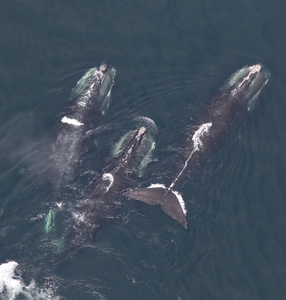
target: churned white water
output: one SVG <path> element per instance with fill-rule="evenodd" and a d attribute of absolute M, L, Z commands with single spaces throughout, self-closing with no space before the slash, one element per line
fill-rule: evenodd
<path fill-rule="evenodd" d="M 0 264 L 0 300 L 8 300 L 19 299 L 20 296 L 21 299 L 34 300 L 45 300 L 47 299 L 58 300 L 61 298 L 53 295 L 52 289 L 45 289 L 47 288 L 42 289 L 36 286 L 36 282 L 32 280 L 29 285 L 25 285 L 20 275 L 15 274 L 16 267 L 18 266 L 18 263 L 14 261 L 9 261 L 11 262 Z"/>
<path fill-rule="evenodd" d="M 199 128 L 194 134 L 192 138 L 194 144 L 192 152 L 191 151 L 190 155 L 185 162 L 184 166 L 179 174 L 175 179 L 171 185 L 170 185 L 169 189 L 172 189 L 178 179 L 182 174 L 188 165 L 188 163 L 192 156 L 194 152 L 199 151 L 201 146 L 203 145 L 201 139 L 202 136 L 209 131 L 209 129 L 212 125 L 212 123 L 204 123 L 206 124 L 202 124 Z"/>

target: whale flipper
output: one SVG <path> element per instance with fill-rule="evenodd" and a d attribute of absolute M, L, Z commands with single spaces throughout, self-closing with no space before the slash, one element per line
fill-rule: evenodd
<path fill-rule="evenodd" d="M 186 212 L 182 198 L 178 193 L 167 189 L 163 187 L 151 187 L 149 188 L 133 190 L 123 193 L 124 196 L 138 200 L 150 205 L 161 205 L 162 210 L 168 215 L 177 221 L 187 230 Z"/>

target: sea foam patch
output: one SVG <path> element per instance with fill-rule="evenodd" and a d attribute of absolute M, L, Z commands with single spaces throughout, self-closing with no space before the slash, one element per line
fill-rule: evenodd
<path fill-rule="evenodd" d="M 69 117 L 64 116 L 61 120 L 62 123 L 65 123 L 76 126 L 80 126 L 84 125 L 84 124 L 75 119 L 67 118 Z"/>
<path fill-rule="evenodd" d="M 152 184 L 148 187 L 146 188 L 154 188 L 161 187 L 165 189 L 167 189 L 165 185 L 164 184 L 160 184 L 158 183 L 156 184 Z"/>
<path fill-rule="evenodd" d="M 0 299 L 5 300 L 23 299 L 34 300 L 46 300 L 44 299 L 58 300 L 61 298 L 53 295 L 53 291 L 50 289 L 41 289 L 37 287 L 35 282 L 31 280 L 31 282 L 28 286 L 22 281 L 21 276 L 15 274 L 16 267 L 18 266 L 18 263 L 14 261 L 9 261 L 11 262 L 0 264 Z"/>
<path fill-rule="evenodd" d="M 109 191 L 109 190 L 112 185 L 114 181 L 114 178 L 112 174 L 110 173 L 104 173 L 102 177 L 104 181 L 105 180 L 109 180 L 109 182 L 110 182 L 108 187 L 106 187 L 106 192 Z"/>
<path fill-rule="evenodd" d="M 194 144 L 192 152 L 191 151 L 190 155 L 185 162 L 183 167 L 180 173 L 179 174 L 172 183 L 169 188 L 170 190 L 173 187 L 178 179 L 182 174 L 186 168 L 190 159 L 195 152 L 200 150 L 200 146 L 201 148 L 203 145 L 201 138 L 204 134 L 209 132 L 209 129 L 212 125 L 212 123 L 204 123 L 206 124 L 202 124 L 199 128 L 194 134 L 192 138 Z"/>

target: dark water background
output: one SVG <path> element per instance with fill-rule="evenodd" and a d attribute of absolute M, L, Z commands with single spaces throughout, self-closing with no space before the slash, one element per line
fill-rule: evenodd
<path fill-rule="evenodd" d="M 286 151 L 286 89 L 285 85 L 286 63 L 286 2 L 279 0 L 253 0 L 231 1 L 219 0 L 189 1 L 185 0 L 119 1 L 63 0 L 57 1 L 1 1 L 0 8 L 0 262 L 0 298 L 5 299 L 269 299 L 284 299 L 286 292 Z M 186 126 L 200 109 L 234 71 L 247 64 L 262 63 L 271 71 L 270 81 L 264 90 L 254 111 L 238 130 L 181 189 L 188 210 L 189 228 L 185 229 L 163 213 L 159 207 L 153 207 L 134 201 L 125 206 L 118 218 L 102 229 L 93 243 L 56 268 L 50 264 L 51 237 L 43 232 L 44 217 L 52 206 L 49 191 L 44 183 L 42 168 L 45 158 L 44 153 L 58 113 L 69 98 L 71 90 L 87 69 L 95 66 L 104 61 L 112 64 L 117 71 L 111 106 L 105 124 L 128 131 L 132 119 L 137 116 L 145 116 L 154 120 L 158 127 L 156 158 L 140 183 L 144 186 L 157 182 L 171 184 L 172 159 Z M 99 168 L 119 133 L 114 129 L 101 135 L 97 152 L 87 161 L 91 167 Z M 13 280 L 14 262 L 19 263 Z"/>

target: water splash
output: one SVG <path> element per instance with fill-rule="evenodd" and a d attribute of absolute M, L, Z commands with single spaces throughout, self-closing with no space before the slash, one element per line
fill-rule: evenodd
<path fill-rule="evenodd" d="M 33 279 L 29 285 L 25 285 L 20 275 L 16 275 L 15 272 L 18 263 L 14 261 L 9 261 L 11 262 L 0 264 L 0 298 L 3 300 L 23 299 L 32 300 L 44 300 L 49 299 L 54 300 L 58 300 L 61 298 L 53 295 L 52 289 L 41 289 L 37 287 L 35 282 Z"/>

